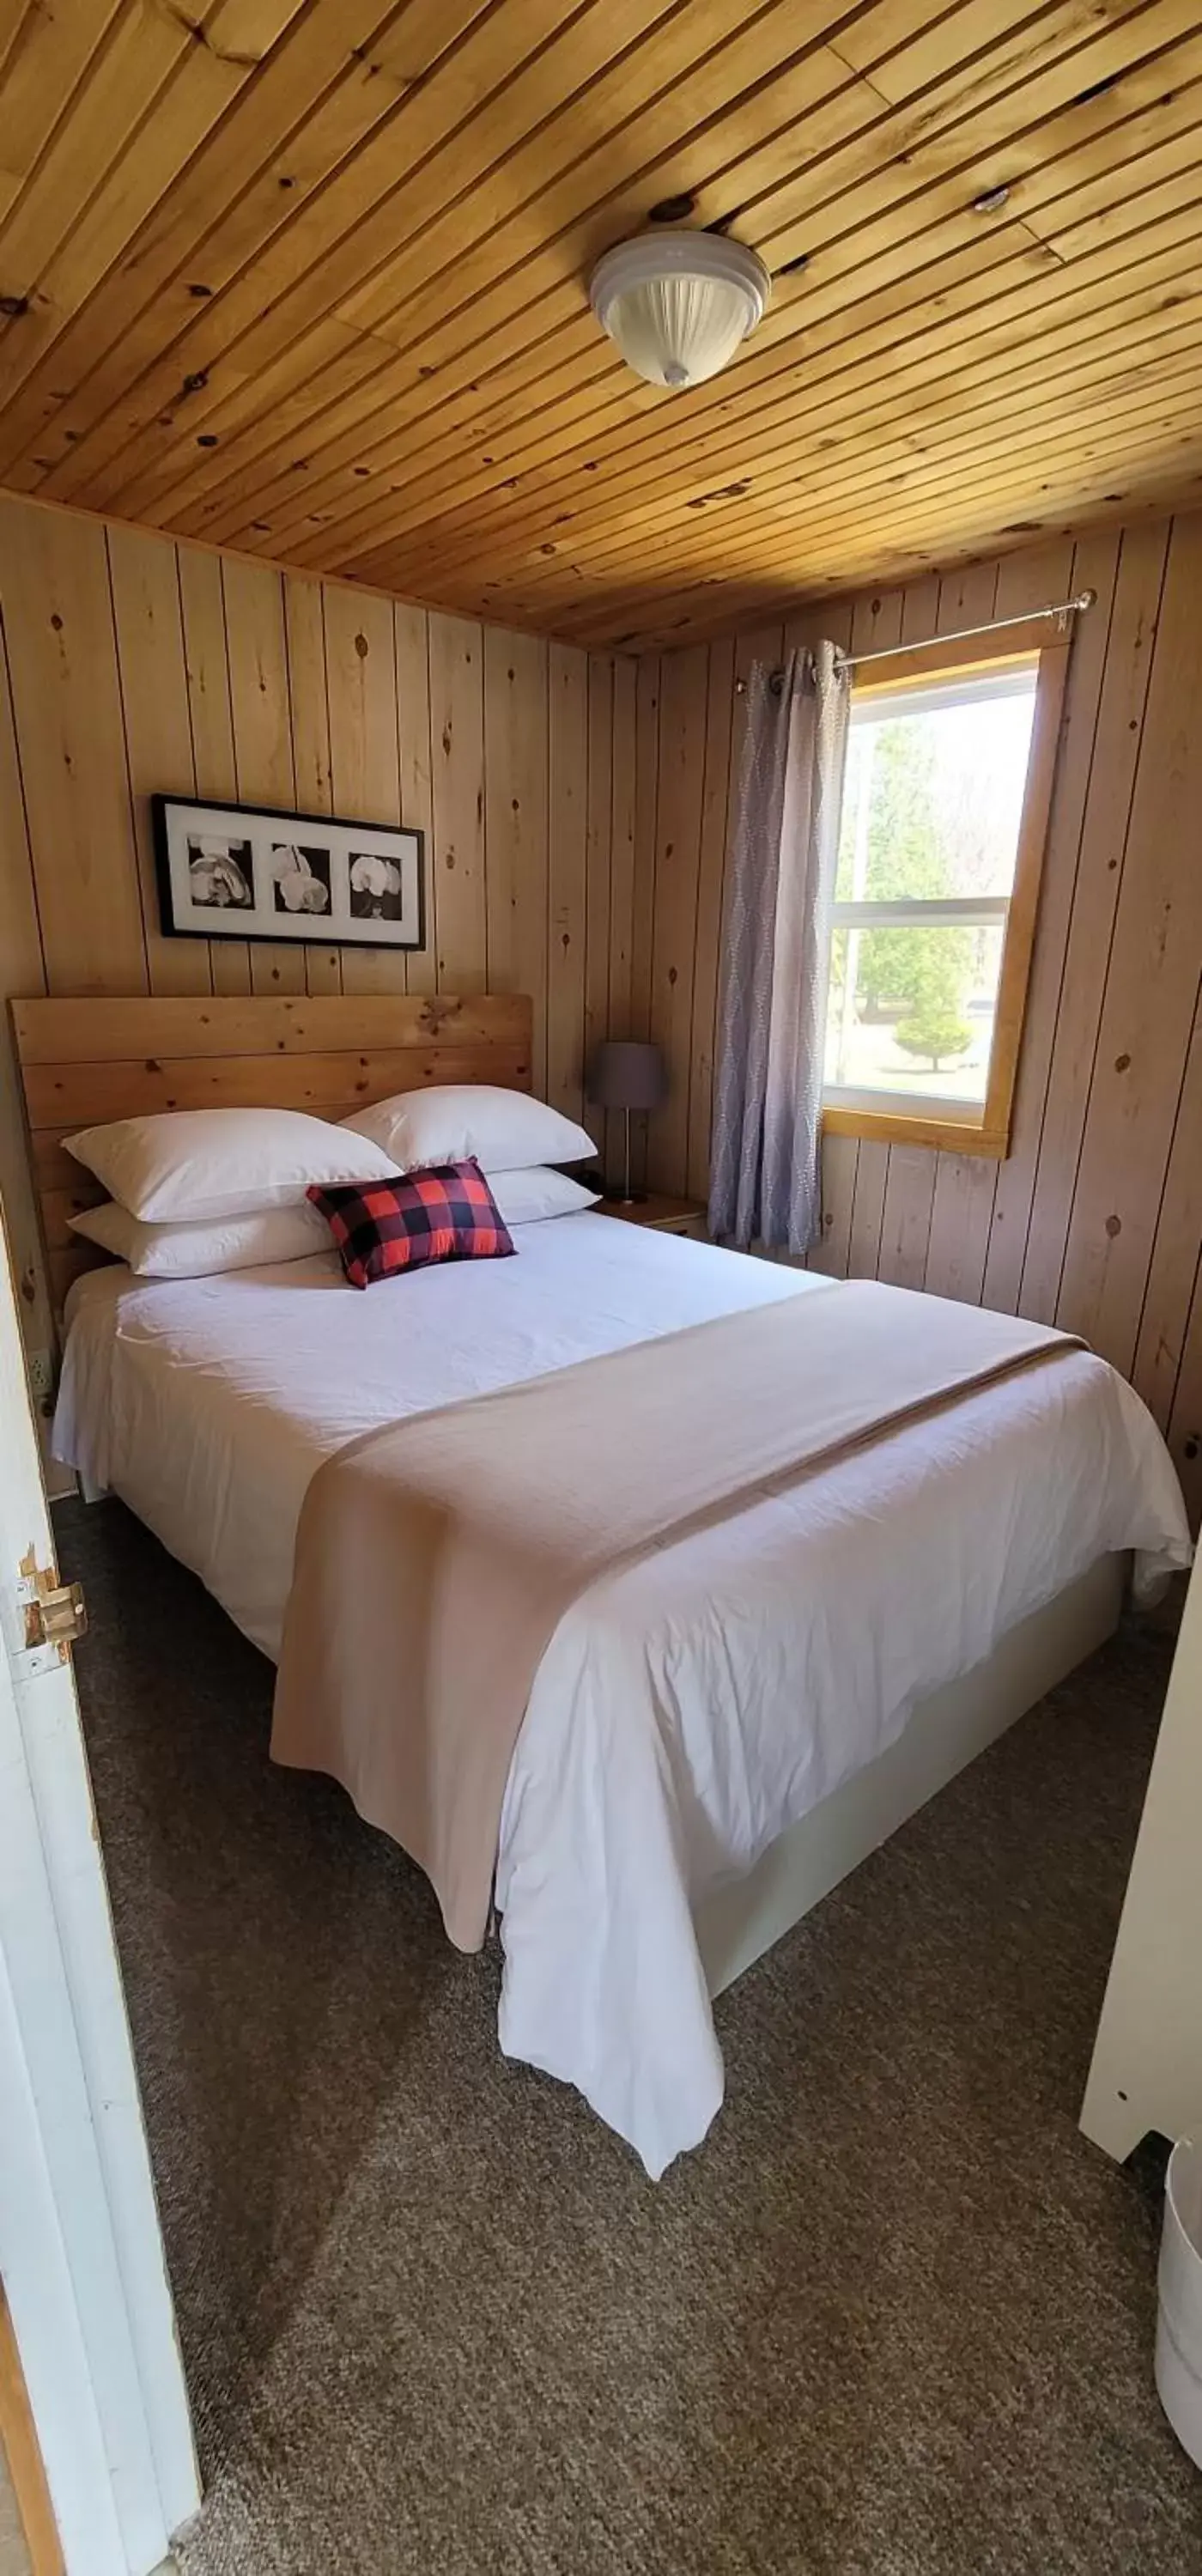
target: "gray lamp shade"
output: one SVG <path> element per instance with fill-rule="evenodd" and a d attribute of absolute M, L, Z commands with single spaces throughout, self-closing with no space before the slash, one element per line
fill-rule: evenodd
<path fill-rule="evenodd" d="M 588 1101 L 611 1110 L 642 1111 L 657 1108 L 667 1095 L 666 1071 L 660 1047 L 650 1042 L 606 1040 L 596 1048 L 587 1070 L 586 1087 Z"/>

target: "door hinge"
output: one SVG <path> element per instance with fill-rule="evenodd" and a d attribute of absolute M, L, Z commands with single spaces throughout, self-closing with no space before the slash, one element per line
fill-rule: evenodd
<path fill-rule="evenodd" d="M 68 1649 L 86 1630 L 88 1622 L 83 1586 L 76 1582 L 60 1582 L 56 1567 L 39 1567 L 32 1546 L 20 1564 L 17 1595 L 23 1618 L 25 1654 L 30 1658 L 25 1670 L 41 1671 L 67 1659 Z"/>

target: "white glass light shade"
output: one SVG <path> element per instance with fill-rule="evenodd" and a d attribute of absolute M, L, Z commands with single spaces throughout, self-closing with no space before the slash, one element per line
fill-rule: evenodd
<path fill-rule="evenodd" d="M 762 316 L 771 292 L 770 274 L 753 250 L 720 236 L 691 230 L 651 234 L 616 246 L 601 258 L 589 284 L 593 311 L 629 365 L 649 382 L 677 390 L 703 381 L 723 368 Z"/>

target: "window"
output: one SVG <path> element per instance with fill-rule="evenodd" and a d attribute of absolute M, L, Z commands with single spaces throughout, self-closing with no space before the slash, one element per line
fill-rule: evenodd
<path fill-rule="evenodd" d="M 976 663 L 956 665 L 948 647 L 871 666 L 872 684 L 853 689 L 832 934 L 824 1090 L 826 1127 L 1002 1155 L 1006 1149 L 1067 649 L 1063 644 L 982 662 Z"/>

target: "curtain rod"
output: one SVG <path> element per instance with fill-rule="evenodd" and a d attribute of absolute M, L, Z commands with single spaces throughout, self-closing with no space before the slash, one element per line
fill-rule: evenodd
<path fill-rule="evenodd" d="M 920 650 L 929 650 L 932 646 L 964 640 L 1025 624 L 1054 618 L 1065 624 L 1070 613 L 1087 611 L 1095 604 L 1097 593 L 1090 587 L 1071 599 L 1034 610 L 933 636 L 920 643 L 903 644 L 858 655 L 839 655 L 845 668 L 854 669 L 882 659 L 893 659 L 898 655 Z"/>
<path fill-rule="evenodd" d="M 1050 619 L 1058 619 L 1063 629 L 1070 614 L 1087 611 L 1096 603 L 1096 589 L 1088 588 L 1072 598 L 1033 610 L 932 636 L 915 642 L 884 648 L 858 655 L 839 653 L 840 665 L 846 670 L 855 670 L 884 659 L 893 660 L 902 655 L 997 632 L 1025 624 Z M 778 668 L 771 675 L 770 684 L 779 687 L 784 672 Z M 741 680 L 736 683 L 736 694 L 745 694 L 746 682 Z"/>

